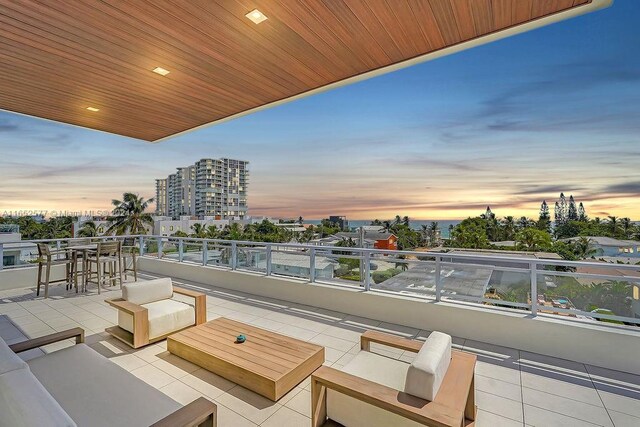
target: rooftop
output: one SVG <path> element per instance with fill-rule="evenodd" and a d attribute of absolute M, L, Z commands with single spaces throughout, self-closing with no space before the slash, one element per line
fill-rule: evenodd
<path fill-rule="evenodd" d="M 388 232 L 371 231 L 365 230 L 365 235 L 364 233 L 365 238 L 376 240 L 387 240 L 395 234 Z M 357 232 L 339 232 L 334 235 L 341 238 L 359 239 L 360 234 Z"/>
<path fill-rule="evenodd" d="M 308 426 L 310 422 L 310 383 L 308 378 L 276 404 L 246 389 L 168 353 L 164 342 L 133 350 L 106 334 L 103 329 L 116 323 L 116 311 L 104 303 L 104 299 L 119 296 L 119 290 L 107 290 L 98 295 L 94 290 L 84 294 L 64 291 L 64 287 L 53 287 L 51 299 L 36 298 L 34 288 L 22 288 L 0 291 L 0 335 L 11 343 L 74 327 L 85 328 L 90 347 L 180 403 L 184 405 L 203 395 L 218 404 L 218 426 Z M 569 425 L 633 426 L 640 425 L 640 376 L 469 339 L 454 338 L 454 347 L 478 355 L 475 386 L 478 409 L 478 426 Z M 224 316 L 324 346 L 326 350 L 326 366 L 340 367 L 349 361 L 359 350 L 358 340 L 361 332 L 372 329 L 424 341 L 431 331 L 285 301 L 174 278 L 176 284 L 207 293 L 207 320 Z M 411 353 L 374 346 L 373 351 L 392 358 L 410 360 Z M 50 352 L 73 343 L 66 342 L 45 347 L 41 351 Z M 154 273 L 144 273 L 142 279 L 150 279 L 159 276 Z M 16 333 L 8 321 L 18 326 L 22 332 Z M 36 350 L 25 357 L 35 357 L 42 353 Z"/>
<path fill-rule="evenodd" d="M 457 254 L 482 255 L 496 255 L 514 258 L 526 258 L 549 259 L 554 259 L 561 260 L 562 258 L 558 253 L 534 251 L 514 251 L 498 250 L 476 249 L 452 249 L 449 253 Z"/>
<path fill-rule="evenodd" d="M 564 240 L 571 241 L 575 241 L 581 238 L 589 239 L 593 243 L 602 246 L 622 247 L 625 246 L 636 246 L 640 245 L 640 241 L 634 240 L 624 240 L 601 236 L 582 236 L 566 239 Z"/>

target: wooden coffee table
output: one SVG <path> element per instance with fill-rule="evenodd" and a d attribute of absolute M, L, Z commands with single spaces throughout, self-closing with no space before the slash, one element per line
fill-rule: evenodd
<path fill-rule="evenodd" d="M 193 327 L 167 337 L 167 348 L 169 352 L 270 399 L 276 401 L 286 394 L 324 363 L 324 347 L 309 343 L 226 318 L 219 318 L 212 321 Z M 246 341 L 241 344 L 235 343 L 235 337 L 241 334 L 246 335 Z"/>

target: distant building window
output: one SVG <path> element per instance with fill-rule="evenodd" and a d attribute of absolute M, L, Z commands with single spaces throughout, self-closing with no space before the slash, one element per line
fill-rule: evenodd
<path fill-rule="evenodd" d="M 166 226 L 162 226 L 161 228 L 163 232 L 166 231 Z"/>
<path fill-rule="evenodd" d="M 98 233 L 103 233 L 104 231 L 104 229 L 101 225 L 98 229 Z"/>
<path fill-rule="evenodd" d="M 170 226 L 170 231 L 174 231 L 174 226 Z"/>

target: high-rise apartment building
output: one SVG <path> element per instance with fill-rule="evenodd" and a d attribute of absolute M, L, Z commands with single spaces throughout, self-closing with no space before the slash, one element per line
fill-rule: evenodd
<path fill-rule="evenodd" d="M 168 204 L 167 189 L 167 183 L 168 179 L 156 179 L 156 196 L 155 200 L 156 204 L 156 215 L 161 216 L 169 216 L 168 210 L 169 208 Z"/>
<path fill-rule="evenodd" d="M 191 166 L 178 168 L 176 173 L 169 175 L 166 180 L 156 180 L 156 201 L 167 200 L 165 205 L 158 203 L 156 211 L 156 215 L 170 216 L 176 218 L 183 215 L 203 217 L 213 217 L 217 219 L 245 219 L 247 208 L 248 162 L 246 161 L 223 158 L 221 159 L 202 159 Z"/>

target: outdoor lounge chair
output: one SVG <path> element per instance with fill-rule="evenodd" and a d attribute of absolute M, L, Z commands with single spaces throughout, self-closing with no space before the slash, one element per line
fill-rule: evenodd
<path fill-rule="evenodd" d="M 374 331 L 367 331 L 361 338 L 361 351 L 349 363 L 339 370 L 323 366 L 312 374 L 311 381 L 312 427 L 323 426 L 329 419 L 348 427 L 418 426 L 457 427 L 474 425 L 476 410 L 474 392 L 474 370 L 477 356 L 450 349 L 451 337 L 434 331 L 424 343 Z M 369 352 L 372 342 L 417 353 L 413 364 Z"/>
<path fill-rule="evenodd" d="M 29 427 L 44 426 L 88 426 L 95 427 L 128 426 L 156 426 L 169 427 L 192 426 L 215 427 L 217 408 L 215 404 L 202 397 L 183 407 L 163 393 L 135 376 L 84 344 L 84 332 L 80 327 L 9 345 L 0 337 L 0 425 Z M 76 345 L 45 354 L 25 362 L 15 353 L 19 353 L 75 337 Z"/>
<path fill-rule="evenodd" d="M 169 335 L 186 328 L 206 322 L 206 295 L 199 292 L 172 286 L 171 278 L 162 278 L 147 281 L 124 284 L 122 288 L 122 298 L 112 299 L 107 299 L 106 302 L 118 310 L 118 325 L 105 329 L 108 333 L 132 347 L 137 348 L 165 339 Z M 195 302 L 193 306 L 183 302 L 173 299 L 174 293 L 192 297 Z"/>

